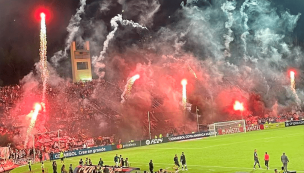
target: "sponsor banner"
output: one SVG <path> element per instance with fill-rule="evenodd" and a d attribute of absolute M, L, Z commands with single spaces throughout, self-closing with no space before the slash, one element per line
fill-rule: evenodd
<path fill-rule="evenodd" d="M 76 150 L 65 152 L 64 153 L 64 157 L 68 158 L 69 157 L 79 156 L 84 155 L 96 153 L 108 151 L 111 151 L 112 149 L 111 145 L 107 145 L 109 146 L 104 146 L 88 148 L 84 149 Z M 60 157 L 60 153 L 55 153 L 54 156 L 55 159 L 59 159 Z"/>
<path fill-rule="evenodd" d="M 247 133 L 249 131 L 255 131 L 264 129 L 264 126 L 262 125 L 247 125 L 246 128 Z"/>
<path fill-rule="evenodd" d="M 107 167 L 102 167 L 100 168 L 104 171 L 102 172 L 106 172 L 105 169 L 108 169 L 108 172 L 111 173 L 115 173 L 119 172 L 120 173 L 129 173 L 134 171 L 135 170 L 140 170 L 139 168 L 123 167 L 124 168 L 109 167 L 105 168 Z M 95 166 L 77 166 L 74 171 L 74 173 L 91 173 L 95 171 L 96 171 L 96 170 Z"/>
<path fill-rule="evenodd" d="M 293 121 L 285 122 L 285 127 L 293 126 L 304 125 L 304 120 L 300 120 L 298 121 Z"/>
<path fill-rule="evenodd" d="M 211 132 L 207 131 L 209 132 L 202 132 L 190 134 L 176 136 L 168 137 L 168 141 L 178 141 L 192 139 L 198 138 L 209 137 L 211 134 Z"/>
<path fill-rule="evenodd" d="M 122 149 L 135 147 L 139 147 L 140 145 L 140 141 L 133 141 L 135 142 L 125 143 L 114 145 L 112 145 L 112 150 Z"/>
<path fill-rule="evenodd" d="M 268 124 L 264 124 L 264 129 L 272 129 L 281 128 L 285 127 L 285 123 L 283 122 L 279 123 L 274 123 Z"/>
<path fill-rule="evenodd" d="M 151 145 L 164 143 L 168 142 L 168 138 L 167 137 L 163 137 L 163 138 L 152 139 L 144 140 L 141 141 L 141 146 Z"/>
<path fill-rule="evenodd" d="M 235 128 L 223 129 L 219 129 L 218 131 L 218 135 L 220 135 L 231 134 L 244 132 L 244 128 L 242 127 L 239 127 Z"/>

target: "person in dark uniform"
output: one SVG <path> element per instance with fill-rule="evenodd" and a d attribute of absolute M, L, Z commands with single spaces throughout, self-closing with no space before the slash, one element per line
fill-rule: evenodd
<path fill-rule="evenodd" d="M 72 163 L 71 165 L 70 163 L 69 169 L 69 173 L 73 173 Z"/>
<path fill-rule="evenodd" d="M 120 167 L 124 167 L 124 162 L 123 158 L 121 158 L 120 163 Z"/>
<path fill-rule="evenodd" d="M 152 160 L 150 160 L 149 165 L 149 167 L 150 173 L 153 173 L 153 168 L 154 168 Z"/>
<path fill-rule="evenodd" d="M 42 161 L 42 151 L 40 151 L 39 154 L 40 164 Z"/>
<path fill-rule="evenodd" d="M 180 162 L 182 163 L 182 167 L 183 171 L 185 167 L 185 170 L 187 170 L 186 159 L 183 151 L 182 154 L 180 158 Z"/>
<path fill-rule="evenodd" d="M 103 166 L 104 163 L 102 159 L 100 158 L 98 165 Z"/>
<path fill-rule="evenodd" d="M 257 151 L 255 148 L 254 153 L 254 170 L 257 163 L 258 164 L 260 169 L 260 165 L 258 157 Z"/>
<path fill-rule="evenodd" d="M 32 163 L 30 158 L 28 161 L 28 164 L 30 172 L 31 172 L 31 167 Z"/>
<path fill-rule="evenodd" d="M 178 168 L 180 167 L 178 160 L 177 154 L 175 154 L 174 160 L 174 164 L 179 167 Z"/>
<path fill-rule="evenodd" d="M 114 158 L 115 166 L 118 167 L 118 164 L 120 160 L 119 159 L 119 158 L 117 154 L 116 155 Z"/>
<path fill-rule="evenodd" d="M 53 159 L 53 156 L 54 154 L 52 150 L 50 153 L 50 163 Z"/>
<path fill-rule="evenodd" d="M 82 157 L 79 162 L 79 165 L 83 166 L 83 162 Z"/>
<path fill-rule="evenodd" d="M 52 168 L 53 166 L 53 173 L 57 173 L 57 165 L 56 161 L 53 161 Z"/>

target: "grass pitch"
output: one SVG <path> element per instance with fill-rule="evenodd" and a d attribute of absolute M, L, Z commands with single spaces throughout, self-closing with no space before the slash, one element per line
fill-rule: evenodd
<path fill-rule="evenodd" d="M 284 151 L 291 162 L 287 165 L 289 170 L 295 170 L 298 172 L 304 172 L 304 126 L 292 127 L 268 130 L 264 130 L 245 133 L 233 134 L 188 141 L 173 142 L 127 149 L 119 150 L 82 156 L 69 158 L 65 158 L 66 169 L 71 162 L 74 168 L 78 163 L 80 158 L 85 159 L 86 157 L 91 158 L 93 164 L 97 164 L 101 157 L 106 165 L 114 165 L 113 159 L 116 153 L 124 158 L 128 157 L 132 167 L 138 167 L 142 170 L 148 170 L 148 164 L 151 158 L 154 163 L 154 172 L 161 168 L 173 171 L 173 158 L 176 153 L 180 158 L 181 152 L 185 152 L 188 167 L 188 171 L 181 171 L 179 172 L 200 173 L 232 173 L 237 172 L 264 173 L 273 173 L 275 168 L 280 169 L 281 165 L 280 157 Z M 253 155 L 254 149 L 257 149 L 258 155 L 260 159 L 261 169 L 253 170 Z M 270 156 L 270 163 L 269 161 L 270 170 L 266 170 L 264 163 L 264 153 L 267 151 Z M 24 166 L 11 171 L 14 173 L 28 172 L 28 166 Z M 41 163 L 32 165 L 33 172 L 41 172 Z M 46 161 L 45 166 L 48 170 L 48 172 L 52 172 L 51 162 Z M 57 159 L 58 170 L 59 172 L 62 165 Z"/>

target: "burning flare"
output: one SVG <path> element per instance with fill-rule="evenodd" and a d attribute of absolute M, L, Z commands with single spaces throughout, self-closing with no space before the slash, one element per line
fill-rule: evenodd
<path fill-rule="evenodd" d="M 240 101 L 235 101 L 234 106 L 233 107 L 236 112 L 238 110 L 243 111 L 244 109 L 243 103 L 239 102 Z"/>
<path fill-rule="evenodd" d="M 42 109 L 42 107 L 40 103 L 35 103 L 34 108 L 35 109 L 31 111 L 28 115 L 30 118 L 31 116 L 31 121 L 29 127 L 27 131 L 27 134 L 24 146 L 26 147 L 28 142 L 28 140 L 33 128 L 34 128 L 37 118 L 38 115 L 40 110 Z"/>
<path fill-rule="evenodd" d="M 290 71 L 290 75 L 291 85 L 291 89 L 294 90 L 295 90 L 295 72 L 294 71 Z"/>
<path fill-rule="evenodd" d="M 187 83 L 187 81 L 188 80 L 184 79 L 181 81 L 182 87 L 183 85 L 182 96 L 182 100 L 183 108 L 186 109 L 187 95 L 186 87 Z"/>
<path fill-rule="evenodd" d="M 137 74 L 135 75 L 128 80 L 126 85 L 125 88 L 125 89 L 122 95 L 121 96 L 122 99 L 121 103 L 125 102 L 125 98 L 130 94 L 131 94 L 132 87 L 135 81 L 141 77 L 139 76 L 141 75 Z"/>
<path fill-rule="evenodd" d="M 44 13 L 41 13 L 40 15 L 41 19 L 41 23 L 40 38 L 40 60 L 41 70 L 41 74 L 43 85 L 43 90 L 42 101 L 45 105 L 46 93 L 46 88 L 48 77 L 47 60 L 47 45 L 46 34 L 46 30 L 45 17 L 46 17 Z M 45 109 L 44 110 L 45 112 Z"/>

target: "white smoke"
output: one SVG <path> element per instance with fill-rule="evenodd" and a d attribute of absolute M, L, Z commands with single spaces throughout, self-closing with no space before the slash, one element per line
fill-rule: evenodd
<path fill-rule="evenodd" d="M 100 70 L 106 66 L 100 61 L 104 60 L 105 56 L 106 53 L 109 46 L 110 41 L 114 38 L 115 34 L 118 29 L 119 24 L 118 23 L 119 21 L 122 25 L 127 26 L 125 25 L 130 25 L 134 28 L 136 28 L 147 29 L 147 28 L 139 24 L 129 20 L 123 20 L 121 14 L 118 14 L 118 15 L 112 18 L 110 22 L 113 29 L 107 36 L 106 40 L 104 42 L 103 46 L 103 50 L 101 51 L 99 56 L 94 56 L 92 57 L 93 61 L 94 62 L 92 62 L 94 66 L 95 72 L 99 77 L 99 78 L 103 78 L 105 73 L 106 72 Z"/>
<path fill-rule="evenodd" d="M 52 63 L 56 66 L 60 65 L 57 63 L 62 59 L 67 57 L 67 49 L 68 51 L 72 42 L 75 38 L 77 32 L 78 32 L 80 25 L 80 21 L 82 20 L 81 15 L 84 15 L 85 12 L 86 0 L 80 0 L 80 6 L 77 10 L 75 15 L 73 15 L 71 19 L 67 28 L 68 33 L 69 33 L 67 38 L 65 42 L 65 46 L 64 50 L 59 51 L 55 53 L 55 54 L 51 59 Z"/>
<path fill-rule="evenodd" d="M 225 28 L 228 29 L 228 33 L 223 36 L 225 39 L 225 45 L 226 49 L 225 52 L 225 56 L 230 57 L 231 55 L 229 51 L 230 51 L 229 44 L 235 39 L 232 36 L 233 31 L 232 30 L 231 28 L 233 24 L 234 20 L 233 14 L 232 11 L 234 11 L 236 7 L 234 6 L 236 5 L 235 1 L 228 1 L 222 5 L 221 8 L 224 11 L 228 18 L 228 20 L 229 21 L 225 22 Z"/>

